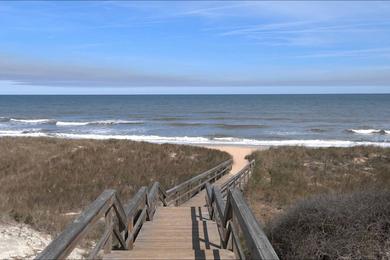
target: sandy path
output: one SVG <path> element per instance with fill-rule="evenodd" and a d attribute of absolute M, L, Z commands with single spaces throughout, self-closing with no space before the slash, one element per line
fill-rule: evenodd
<path fill-rule="evenodd" d="M 218 186 L 224 183 L 230 178 L 236 174 L 249 162 L 244 158 L 253 152 L 253 151 L 261 149 L 267 149 L 267 147 L 258 147 L 254 148 L 250 147 L 228 146 L 206 146 L 206 148 L 215 149 L 229 153 L 232 156 L 233 160 L 232 170 L 214 183 Z M 205 191 L 203 190 L 181 206 L 187 207 L 196 206 L 205 206 Z"/>

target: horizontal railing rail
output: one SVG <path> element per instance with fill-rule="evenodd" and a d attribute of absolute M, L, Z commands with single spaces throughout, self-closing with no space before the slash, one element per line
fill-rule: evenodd
<path fill-rule="evenodd" d="M 230 178 L 224 183 L 220 186 L 221 192 L 223 197 L 226 198 L 228 189 L 233 188 L 238 188 L 241 190 L 243 189 L 245 184 L 248 182 L 249 178 L 253 171 L 255 165 L 255 161 L 253 160 L 247 164 L 236 174 L 234 176 Z"/>
<path fill-rule="evenodd" d="M 228 160 L 215 167 L 184 182 L 166 191 L 167 195 L 168 195 L 167 200 L 168 205 L 174 204 L 177 206 L 187 201 L 205 187 L 206 183 L 214 182 L 225 174 L 231 170 L 232 165 L 233 161 L 232 160 Z"/>
<path fill-rule="evenodd" d="M 279 259 L 276 253 L 264 232 L 262 230 L 253 213 L 246 202 L 242 194 L 237 188 L 244 183 L 251 174 L 254 166 L 254 161 L 252 161 L 239 172 L 238 174 L 231 178 L 220 188 L 206 184 L 206 200 L 208 209 L 210 216 L 217 224 L 222 243 L 222 247 L 233 251 L 238 259 Z M 226 196 L 226 202 L 224 199 Z"/>
<path fill-rule="evenodd" d="M 105 227 L 103 234 L 90 253 L 88 259 L 94 259 L 99 258 L 101 252 L 107 253 L 111 252 L 115 241 L 115 248 L 122 250 L 131 250 L 135 240 L 144 222 L 152 220 L 157 207 L 161 205 L 164 206 L 174 203 L 178 205 L 186 201 L 201 190 L 208 182 L 213 182 L 229 171 L 232 165 L 232 160 L 227 160 L 219 165 L 180 184 L 167 191 L 158 182 L 154 182 L 149 189 L 142 186 L 129 202 L 123 206 L 115 190 L 106 190 L 92 203 L 57 237 L 37 256 L 37 259 L 51 259 L 66 258 L 87 234 L 91 230 L 104 220 Z"/>

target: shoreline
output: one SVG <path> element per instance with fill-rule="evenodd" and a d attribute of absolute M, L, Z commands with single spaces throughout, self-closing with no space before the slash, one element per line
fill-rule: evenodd
<path fill-rule="evenodd" d="M 390 141 L 379 142 L 369 141 L 338 140 L 332 139 L 294 139 L 272 140 L 261 140 L 230 137 L 218 138 L 196 137 L 183 136 L 181 137 L 171 137 L 151 135 L 119 135 L 85 134 L 70 134 L 54 133 L 50 134 L 44 133 L 35 133 L 19 131 L 4 131 L 0 130 L 0 138 L 50 138 L 76 140 L 107 140 L 111 139 L 118 140 L 125 140 L 139 142 L 145 142 L 157 144 L 164 144 L 164 143 L 177 145 L 208 146 L 224 146 L 247 147 L 258 148 L 267 147 L 294 146 L 299 146 L 313 148 L 342 147 L 367 146 L 373 146 L 385 148 L 390 147 Z"/>

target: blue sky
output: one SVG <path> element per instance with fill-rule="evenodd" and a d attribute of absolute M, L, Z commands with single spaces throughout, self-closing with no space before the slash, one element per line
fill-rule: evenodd
<path fill-rule="evenodd" d="M 299 2 L 287 1 L 226 1 L 196 1 L 192 2 L 156 1 L 95 1 L 41 2 L 25 1 L 0 1 L 0 94 L 139 94 L 168 93 L 188 94 L 271 93 L 390 93 L 390 2 L 382 1 L 330 1 L 303 1 Z"/>

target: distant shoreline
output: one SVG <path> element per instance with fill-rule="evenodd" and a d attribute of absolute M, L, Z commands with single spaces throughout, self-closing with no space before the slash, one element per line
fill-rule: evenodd
<path fill-rule="evenodd" d="M 173 137 L 151 136 L 140 136 L 134 135 L 130 136 L 126 135 L 92 135 L 64 134 L 56 133 L 58 134 L 35 133 L 13 133 L 10 131 L 0 131 L 0 138 L 50 138 L 76 140 L 126 140 L 138 142 L 145 142 L 159 144 L 165 144 L 163 143 L 181 145 L 204 146 L 216 146 L 214 147 L 222 146 L 245 147 L 255 148 L 289 146 L 298 146 L 315 148 L 338 147 L 370 146 L 383 147 L 383 148 L 390 147 L 390 142 L 351 141 L 347 140 L 254 140 L 242 138 L 234 138 L 230 137 L 226 138 L 217 138 L 211 139 L 204 137 Z"/>

